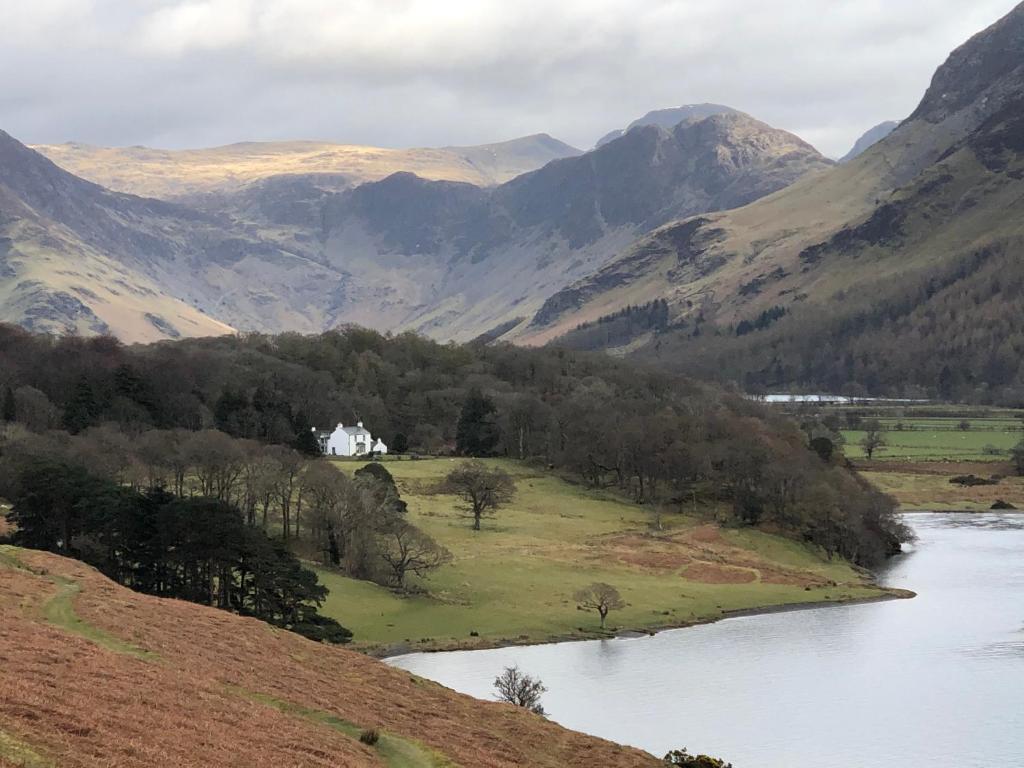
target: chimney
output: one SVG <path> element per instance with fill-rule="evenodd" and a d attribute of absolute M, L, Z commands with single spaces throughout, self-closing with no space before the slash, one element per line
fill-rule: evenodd
<path fill-rule="evenodd" d="M 363 423 L 364 422 L 360 421 L 358 422 L 357 423 L 357 427 L 362 428 L 363 428 Z"/>

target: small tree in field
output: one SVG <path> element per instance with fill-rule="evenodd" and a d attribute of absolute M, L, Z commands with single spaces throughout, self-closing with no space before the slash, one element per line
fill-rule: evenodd
<path fill-rule="evenodd" d="M 607 615 L 610 611 L 625 608 L 626 604 L 617 589 L 611 585 L 598 582 L 579 590 L 574 594 L 574 598 L 580 608 L 584 610 L 596 610 L 600 617 L 600 627 L 604 628 Z"/>
<path fill-rule="evenodd" d="M 869 460 L 872 459 L 875 452 L 884 448 L 888 444 L 881 430 L 881 427 L 878 421 L 871 421 L 866 424 L 866 433 L 860 442 L 860 444 Z"/>
<path fill-rule="evenodd" d="M 515 483 L 509 474 L 498 468 L 489 468 L 481 462 L 476 460 L 465 462 L 448 474 L 445 484 L 446 490 L 460 498 L 464 509 L 473 517 L 473 530 L 480 530 L 481 519 L 486 514 L 492 514 L 503 505 L 511 501 L 515 493 Z"/>
<path fill-rule="evenodd" d="M 546 688 L 539 679 L 535 679 L 521 671 L 517 665 L 510 667 L 506 667 L 501 675 L 496 678 L 493 685 L 497 692 L 495 697 L 500 701 L 510 703 L 527 709 L 542 716 L 546 715 L 540 699 Z"/>

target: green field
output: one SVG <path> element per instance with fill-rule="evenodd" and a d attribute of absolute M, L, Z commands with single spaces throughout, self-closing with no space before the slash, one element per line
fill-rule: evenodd
<path fill-rule="evenodd" d="M 609 616 L 609 629 L 650 629 L 718 618 L 726 611 L 790 603 L 878 596 L 879 591 L 865 582 L 863 575 L 840 561 L 829 562 L 803 544 L 751 530 L 722 530 L 696 519 L 673 514 L 666 516 L 666 532 L 650 534 L 651 509 L 634 505 L 609 492 L 590 491 L 518 462 L 493 460 L 514 475 L 519 489 L 515 502 L 484 523 L 481 532 L 471 531 L 469 520 L 455 508 L 455 497 L 435 492 L 437 483 L 459 461 L 451 459 L 387 462 L 409 507 L 409 518 L 451 550 L 455 560 L 425 581 L 412 580 L 427 593 L 410 596 L 322 569 L 318 573 L 331 592 L 323 610 L 353 630 L 359 647 L 397 651 L 409 648 L 448 648 L 598 635 L 598 616 L 576 610 L 573 591 L 597 580 L 615 585 L 630 605 Z M 359 463 L 338 462 L 341 471 L 353 471 Z"/>
<path fill-rule="evenodd" d="M 875 460 L 1006 461 L 1012 448 L 1024 437 L 1020 420 L 1008 418 L 967 418 L 970 429 L 962 430 L 957 427 L 963 419 L 942 417 L 906 419 L 892 418 L 879 419 L 888 445 L 875 453 Z M 850 458 L 864 458 L 865 454 L 860 444 L 865 435 L 864 430 L 844 430 L 842 434 L 845 441 L 844 452 Z"/>

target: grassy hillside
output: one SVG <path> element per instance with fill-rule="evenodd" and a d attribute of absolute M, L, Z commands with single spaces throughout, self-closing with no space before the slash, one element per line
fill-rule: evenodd
<path fill-rule="evenodd" d="M 205 767 L 331 766 L 401 768 L 617 766 L 641 768 L 660 764 L 650 755 L 569 731 L 509 705 L 476 701 L 353 652 L 316 644 L 263 623 L 189 603 L 144 596 L 119 587 L 81 563 L 45 553 L 0 546 L 0 764 L 6 768 Z M 380 741 L 373 747 L 359 743 L 358 735 L 367 728 L 380 729 Z"/>
<path fill-rule="evenodd" d="M 663 533 L 650 532 L 654 512 L 611 493 L 588 490 L 516 461 L 490 460 L 513 474 L 519 490 L 515 502 L 486 522 L 478 533 L 456 508 L 456 498 L 436 491 L 437 484 L 461 459 L 386 462 L 409 506 L 409 518 L 454 553 L 454 563 L 415 585 L 430 593 L 404 597 L 385 588 L 322 570 L 319 576 L 331 591 L 323 611 L 353 629 L 357 646 L 385 649 L 470 647 L 599 635 L 597 615 L 578 611 L 571 595 L 579 588 L 597 580 L 616 585 L 630 606 L 609 616 L 609 629 L 654 629 L 719 618 L 727 611 L 791 603 L 871 597 L 883 594 L 860 573 L 838 559 L 829 562 L 815 550 L 793 541 L 749 529 L 727 530 L 691 515 L 666 514 Z M 341 471 L 353 471 L 361 463 L 339 462 Z"/>

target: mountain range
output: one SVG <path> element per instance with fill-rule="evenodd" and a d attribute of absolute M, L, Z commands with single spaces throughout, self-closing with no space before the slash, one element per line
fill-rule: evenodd
<path fill-rule="evenodd" d="M 981 396 L 1016 386 L 1024 347 L 1019 258 L 1024 169 L 1024 5 L 950 54 L 910 118 L 871 129 L 838 166 L 795 136 L 728 107 L 708 103 L 652 112 L 583 153 L 545 135 L 475 148 L 384 150 L 304 143 L 250 144 L 195 151 L 107 150 L 71 145 L 31 149 L 0 135 L 0 318 L 40 330 L 115 334 L 131 342 L 243 330 L 315 332 L 349 322 L 461 341 L 479 339 L 604 349 L 754 388 L 856 386 L 865 391 Z M 41 153 L 94 180 L 87 181 L 59 167 Z"/>
<path fill-rule="evenodd" d="M 165 202 L 108 190 L 66 172 L 39 153 L 5 137 L 0 154 L 0 168 L 29 168 L 22 174 L 3 173 L 5 238 L 2 317 L 40 330 L 110 332 L 132 341 L 243 330 L 314 332 L 348 322 L 464 340 L 526 324 L 549 295 L 595 271 L 637 237 L 677 217 L 740 205 L 784 187 L 804 174 L 832 164 L 799 138 L 738 113 L 682 122 L 672 130 L 643 125 L 589 153 L 560 158 L 496 186 L 480 186 L 456 180 L 429 180 L 405 171 L 360 184 L 339 172 L 270 173 L 264 163 L 244 177 L 227 178 L 221 165 L 207 186 L 170 185 Z M 125 159 L 102 164 L 125 169 L 119 183 L 139 192 L 149 191 L 162 175 Z M 571 148 L 544 138 L 544 151 L 573 155 Z M 535 137 L 517 146 L 539 144 Z"/>

